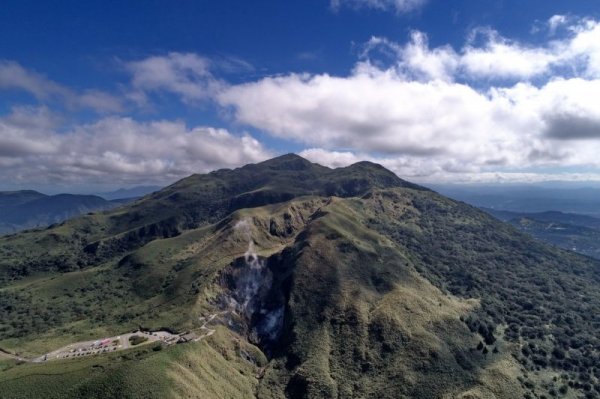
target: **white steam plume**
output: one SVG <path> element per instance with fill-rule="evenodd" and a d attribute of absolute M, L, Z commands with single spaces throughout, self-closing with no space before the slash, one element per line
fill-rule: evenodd
<path fill-rule="evenodd" d="M 238 299 L 236 308 L 249 316 L 256 311 L 255 306 L 254 299 L 258 299 L 258 295 L 261 288 L 269 289 L 272 283 L 272 278 L 271 274 L 265 267 L 265 262 L 261 260 L 255 250 L 252 235 L 251 224 L 250 219 L 246 218 L 237 222 L 234 226 L 234 230 L 245 235 L 248 241 L 248 247 L 244 255 L 246 269 L 238 277 L 236 283 L 236 295 Z"/>

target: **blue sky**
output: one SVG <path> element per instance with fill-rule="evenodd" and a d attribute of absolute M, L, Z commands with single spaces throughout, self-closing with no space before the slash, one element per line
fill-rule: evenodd
<path fill-rule="evenodd" d="M 151 183 L 164 184 L 193 173 L 255 162 L 290 151 L 327 165 L 342 166 L 365 158 L 384 164 L 402 177 L 419 182 L 533 182 L 554 180 L 577 181 L 600 180 L 598 153 L 600 138 L 600 109 L 593 101 L 600 93 L 600 7 L 594 1 L 448 1 L 436 0 L 208 1 L 165 2 L 69 1 L 57 2 L 5 1 L 0 12 L 0 169 L 0 189 L 35 188 L 47 191 L 74 190 L 83 191 Z"/>

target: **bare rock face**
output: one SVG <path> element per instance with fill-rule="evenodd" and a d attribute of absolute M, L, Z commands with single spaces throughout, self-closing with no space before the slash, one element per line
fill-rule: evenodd
<path fill-rule="evenodd" d="M 286 304 L 289 294 L 290 276 L 290 270 L 286 270 L 286 266 L 282 261 L 283 254 L 277 254 L 269 258 L 263 258 L 249 251 L 243 258 L 238 258 L 224 270 L 220 273 L 219 280 L 220 284 L 224 289 L 220 295 L 218 301 L 219 308 L 228 314 L 229 323 L 238 332 L 246 336 L 248 340 L 262 348 L 265 353 L 270 354 L 279 341 L 283 330 Z"/>

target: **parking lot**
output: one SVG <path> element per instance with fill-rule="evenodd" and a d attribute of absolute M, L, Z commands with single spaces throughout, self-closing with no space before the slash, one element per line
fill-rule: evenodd
<path fill-rule="evenodd" d="M 137 331 L 135 332 L 101 339 L 92 341 L 77 342 L 58 349 L 34 359 L 33 362 L 42 362 L 59 359 L 79 358 L 92 355 L 103 354 L 128 349 L 132 347 L 158 341 L 162 341 L 166 344 L 175 344 L 178 340 L 180 335 L 175 335 L 165 331 L 149 332 Z M 132 337 L 138 337 L 134 340 L 140 342 L 135 346 L 131 341 Z"/>

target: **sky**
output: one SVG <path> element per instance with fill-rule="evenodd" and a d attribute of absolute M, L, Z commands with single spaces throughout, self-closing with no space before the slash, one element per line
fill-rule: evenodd
<path fill-rule="evenodd" d="M 600 182 L 600 3 L 589 0 L 321 0 L 285 1 L 278 0 L 80 1 L 5 0 L 0 11 L 0 190 L 37 189 L 46 192 L 90 192 L 146 184 L 168 184 L 188 175 L 255 163 L 290 151 L 327 166 L 340 167 L 365 159 L 382 164 L 403 178 L 423 184 L 468 183 Z"/>

